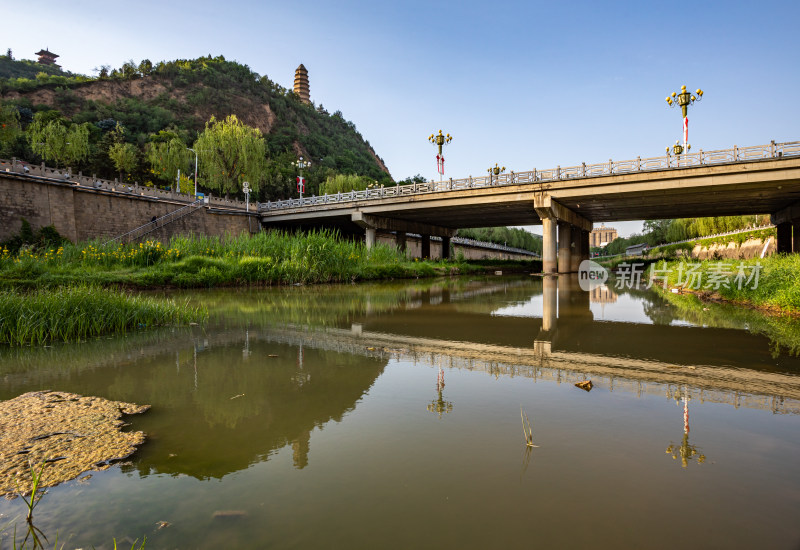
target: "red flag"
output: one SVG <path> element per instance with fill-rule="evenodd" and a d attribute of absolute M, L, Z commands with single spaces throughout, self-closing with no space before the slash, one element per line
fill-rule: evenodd
<path fill-rule="evenodd" d="M 683 123 L 684 143 L 684 145 L 688 144 L 688 117 L 685 117 Z"/>

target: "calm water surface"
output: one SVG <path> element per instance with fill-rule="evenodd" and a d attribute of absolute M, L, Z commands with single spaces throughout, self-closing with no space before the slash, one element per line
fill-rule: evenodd
<path fill-rule="evenodd" d="M 147 548 L 503 548 L 529 546 L 549 548 L 796 548 L 800 547 L 800 363 L 794 354 L 800 327 L 717 305 L 704 310 L 645 291 L 603 288 L 583 293 L 574 281 L 494 277 L 381 285 L 189 292 L 176 296 L 208 307 L 211 318 L 206 327 L 152 332 L 43 349 L 0 350 L 0 400 L 33 390 L 53 389 L 153 405 L 149 413 L 128 417 L 132 429 L 146 432 L 149 440 L 126 463 L 50 490 L 37 509 L 36 526 L 67 548 L 111 548 L 112 537 L 130 543 L 147 535 Z M 25 524 L 22 501 L 0 501 L 0 527 Z M 537 448 L 525 447 L 519 408 L 529 416 Z M 5 529 L 0 547 L 10 547 L 13 527 Z M 584 379 L 594 382 L 590 393 L 573 386 Z"/>

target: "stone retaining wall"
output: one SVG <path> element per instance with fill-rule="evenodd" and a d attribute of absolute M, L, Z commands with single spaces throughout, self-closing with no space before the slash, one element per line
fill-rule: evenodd
<path fill-rule="evenodd" d="M 147 223 L 154 217 L 160 217 L 186 206 L 191 201 L 191 197 L 174 199 L 117 192 L 92 186 L 83 186 L 72 183 L 22 178 L 0 173 L 0 242 L 20 232 L 22 218 L 27 219 L 34 229 L 52 225 L 65 237 L 74 242 L 97 238 L 114 238 Z M 215 208 L 213 203 L 196 211 L 147 236 L 165 241 L 175 234 L 193 233 L 208 235 L 238 234 L 244 231 L 258 231 L 258 218 L 253 213 L 249 219 L 243 210 Z"/>

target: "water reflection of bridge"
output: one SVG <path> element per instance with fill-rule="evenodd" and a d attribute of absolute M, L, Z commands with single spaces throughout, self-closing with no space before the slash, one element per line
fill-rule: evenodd
<path fill-rule="evenodd" d="M 690 397 L 694 399 L 768 410 L 777 413 L 800 414 L 800 380 L 789 375 L 705 365 L 689 366 L 646 360 L 571 352 L 547 351 L 540 346 L 522 348 L 457 341 L 441 340 L 365 331 L 363 325 L 353 325 L 351 330 L 330 328 L 315 330 L 299 326 L 272 330 L 264 336 L 268 341 L 384 358 L 388 360 L 400 360 L 452 368 L 481 371 L 497 376 L 520 376 L 538 380 L 572 384 L 590 377 L 596 387 L 604 387 L 611 391 L 623 391 L 631 393 L 661 395 L 677 399 L 682 388 L 688 385 Z"/>

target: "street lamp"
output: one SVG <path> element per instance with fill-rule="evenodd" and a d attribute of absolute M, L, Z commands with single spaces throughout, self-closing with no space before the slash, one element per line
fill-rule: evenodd
<path fill-rule="evenodd" d="M 493 176 L 497 177 L 498 176 L 506 170 L 506 167 L 504 166 L 501 168 L 496 162 L 495 167 L 491 167 L 486 170 L 489 174 L 489 184 L 492 185 L 492 178 Z"/>
<path fill-rule="evenodd" d="M 444 174 L 444 159 L 442 151 L 442 147 L 449 144 L 452 140 L 452 137 L 449 133 L 445 135 L 440 129 L 438 135 L 431 134 L 428 138 L 428 141 L 438 146 L 437 163 L 437 171 L 442 177 Z"/>
<path fill-rule="evenodd" d="M 249 182 L 245 181 L 243 184 L 242 188 L 246 198 L 246 212 L 250 213 L 249 212 L 249 204 L 250 186 Z"/>
<path fill-rule="evenodd" d="M 297 178 L 297 189 L 299 193 L 300 199 L 302 199 L 303 193 L 305 186 L 305 180 L 301 171 L 305 168 L 310 168 L 311 164 L 311 161 L 305 161 L 301 155 L 298 160 L 292 163 L 295 166 L 299 169 L 299 175 Z"/>
<path fill-rule="evenodd" d="M 676 140 L 676 144 L 671 147 L 666 147 L 666 153 L 668 157 L 673 154 L 677 157 L 678 161 L 678 166 L 680 166 L 680 157 L 685 151 L 688 155 L 688 151 L 691 149 L 691 145 L 687 143 L 685 148 L 680 144 L 679 140 Z"/>
<path fill-rule="evenodd" d="M 197 153 L 194 149 L 190 148 L 186 148 L 191 152 L 195 153 L 195 162 L 194 181 L 195 185 L 194 194 L 196 200 L 197 198 L 197 180 L 198 164 L 198 160 Z"/>
<path fill-rule="evenodd" d="M 680 93 L 673 92 L 671 95 L 666 98 L 666 101 L 670 107 L 680 106 L 681 108 L 683 120 L 683 127 L 684 147 L 688 149 L 688 106 L 696 101 L 701 101 L 704 93 L 700 88 L 696 90 L 696 96 L 687 91 L 685 85 L 682 85 Z"/>

